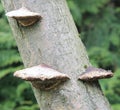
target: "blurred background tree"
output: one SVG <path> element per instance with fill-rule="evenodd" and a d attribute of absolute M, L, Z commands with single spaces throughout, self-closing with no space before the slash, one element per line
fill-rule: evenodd
<path fill-rule="evenodd" d="M 120 83 L 119 85 L 120 79 L 120 59 L 119 61 L 120 55 L 120 19 L 120 1 L 118 0 L 67 0 L 69 7 L 74 19 L 79 32 L 80 33 L 80 37 L 84 43 L 87 49 L 89 55 L 90 61 L 94 66 L 112 70 L 115 74 L 113 78 L 104 80 L 100 80 L 101 86 L 103 90 L 104 93 L 108 99 L 112 106 L 113 110 L 119 110 L 120 106 Z M 0 110 L 39 110 L 39 109 L 37 105 L 31 89 L 29 84 L 13 77 L 13 72 L 22 68 L 23 68 L 22 60 L 21 59 L 13 37 L 7 20 L 2 6 L 2 5 L 0 0 Z"/>

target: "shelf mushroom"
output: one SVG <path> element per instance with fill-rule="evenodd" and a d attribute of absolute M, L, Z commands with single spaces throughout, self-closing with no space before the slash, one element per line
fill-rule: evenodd
<path fill-rule="evenodd" d="M 22 70 L 16 71 L 14 74 L 14 76 L 22 79 L 28 81 L 30 81 L 35 88 L 38 88 L 42 90 L 47 90 L 52 89 L 57 86 L 61 83 L 69 79 L 69 77 L 65 74 L 59 72 L 46 65 L 41 64 L 41 65 L 30 67 L 32 68 L 27 68 Z"/>
<path fill-rule="evenodd" d="M 86 72 L 84 72 L 80 75 L 78 79 L 80 80 L 87 81 L 92 81 L 104 78 L 109 78 L 113 76 L 113 73 L 112 72 L 108 70 L 108 71 L 100 68 L 90 67 L 89 67 L 84 71 Z"/>
<path fill-rule="evenodd" d="M 28 8 L 23 7 L 17 10 L 11 11 L 6 13 L 6 17 L 7 15 L 8 17 L 16 19 L 21 25 L 25 27 L 33 25 L 35 23 L 41 19 L 41 17 L 39 13 L 32 12 L 27 9 Z"/>

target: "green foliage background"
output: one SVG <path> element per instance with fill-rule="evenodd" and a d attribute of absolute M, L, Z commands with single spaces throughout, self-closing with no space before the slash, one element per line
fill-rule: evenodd
<path fill-rule="evenodd" d="M 119 110 L 120 106 L 120 59 L 120 6 L 120 1 L 118 0 L 67 0 L 69 6 L 77 27 L 80 34 L 80 37 L 83 41 L 87 49 L 89 56 L 91 62 L 94 66 L 112 70 L 115 74 L 113 78 L 104 80 L 100 80 L 101 86 L 105 94 L 112 106 L 113 110 Z M 38 106 L 37 105 L 31 89 L 29 84 L 13 77 L 13 72 L 22 68 L 23 68 L 23 65 L 17 49 L 16 44 L 11 33 L 11 31 L 4 13 L 3 8 L 0 1 L 0 110 L 39 110 Z"/>

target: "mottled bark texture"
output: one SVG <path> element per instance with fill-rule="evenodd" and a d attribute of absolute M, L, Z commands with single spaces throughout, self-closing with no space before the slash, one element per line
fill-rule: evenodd
<path fill-rule="evenodd" d="M 6 12 L 20 8 L 23 1 L 25 6 L 29 9 L 34 12 L 40 13 L 42 17 L 42 20 L 36 24 L 32 26 L 28 27 L 23 27 L 19 25 L 16 21 L 15 19 L 9 18 L 9 22 L 13 32 L 15 38 L 25 67 L 29 67 L 43 63 L 44 63 L 63 73 L 68 74 L 71 79 L 60 86 L 52 90 L 47 91 L 43 91 L 38 89 L 33 88 L 34 93 L 41 110 L 110 110 L 110 106 L 108 102 L 101 91 L 99 85 L 97 81 L 95 82 L 89 83 L 83 82 L 78 80 L 79 75 L 85 70 L 85 67 L 90 65 L 88 57 L 85 48 L 82 43 L 79 37 L 78 32 L 74 23 L 74 22 L 67 5 L 66 0 L 25 0 L 27 1 L 19 0 L 2 0 L 2 2 L 5 8 Z"/>

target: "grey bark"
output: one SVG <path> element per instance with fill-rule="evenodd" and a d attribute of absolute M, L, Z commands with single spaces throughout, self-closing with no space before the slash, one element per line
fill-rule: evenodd
<path fill-rule="evenodd" d="M 32 26 L 28 27 L 21 27 L 16 21 L 16 20 L 9 18 L 9 22 L 13 32 L 13 34 L 15 38 L 25 67 L 29 67 L 43 63 L 44 63 L 51 66 L 55 69 L 61 72 L 69 75 L 71 79 L 60 86 L 52 90 L 48 91 L 43 91 L 32 87 L 36 98 L 41 110 L 109 110 L 111 109 L 109 104 L 102 92 L 99 85 L 97 81 L 90 83 L 79 81 L 78 80 L 79 75 L 85 70 L 85 65 L 90 66 L 90 64 L 85 48 L 82 43 L 79 37 L 78 32 L 74 23 L 74 22 L 67 5 L 66 0 L 26 0 L 24 4 L 25 4 L 26 7 L 32 11 L 40 13 L 42 17 L 42 20 L 36 24 Z M 6 12 L 16 9 L 20 8 L 23 1 L 21 0 L 2 0 Z"/>

